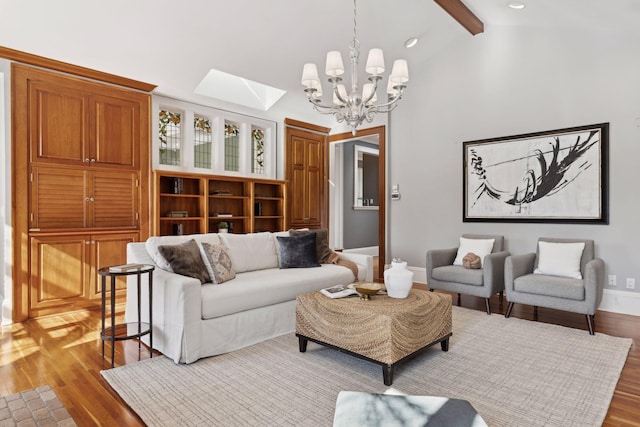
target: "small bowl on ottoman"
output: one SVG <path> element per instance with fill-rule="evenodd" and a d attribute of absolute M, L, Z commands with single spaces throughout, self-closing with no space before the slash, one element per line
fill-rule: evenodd
<path fill-rule="evenodd" d="M 354 284 L 354 287 L 360 296 L 361 299 L 368 300 L 372 297 L 370 296 L 377 294 L 382 288 L 381 284 L 377 283 L 367 282 L 359 282 Z"/>

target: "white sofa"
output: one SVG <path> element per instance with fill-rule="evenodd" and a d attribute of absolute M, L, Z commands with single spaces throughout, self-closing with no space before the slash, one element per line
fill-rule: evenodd
<path fill-rule="evenodd" d="M 233 351 L 295 330 L 295 297 L 300 294 L 339 284 L 347 284 L 355 281 L 351 269 L 332 264 L 322 264 L 321 267 L 279 269 L 278 264 L 279 248 L 276 236 L 288 236 L 287 232 L 276 233 L 232 234 L 209 234 L 151 237 L 146 242 L 130 243 L 127 247 L 127 262 L 156 265 L 153 277 L 153 347 L 178 363 L 192 363 L 201 358 Z M 221 284 L 203 284 L 197 279 L 173 273 L 170 266 L 158 251 L 157 246 L 180 244 L 190 239 L 213 244 L 223 243 L 227 248 L 237 277 Z M 137 304 L 138 296 L 136 276 L 129 276 L 127 286 L 125 322 L 137 322 Z M 372 256 L 345 253 L 339 256 L 357 263 L 359 280 L 371 281 L 373 277 Z M 142 321 L 149 321 L 147 275 L 142 275 Z M 148 335 L 144 339 L 148 345 Z"/>

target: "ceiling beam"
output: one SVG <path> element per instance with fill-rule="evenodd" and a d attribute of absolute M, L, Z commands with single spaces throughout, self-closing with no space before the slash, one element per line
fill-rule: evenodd
<path fill-rule="evenodd" d="M 484 24 L 474 13 L 469 10 L 461 0 L 433 0 L 452 17 L 473 35 L 475 35 L 484 32 Z"/>

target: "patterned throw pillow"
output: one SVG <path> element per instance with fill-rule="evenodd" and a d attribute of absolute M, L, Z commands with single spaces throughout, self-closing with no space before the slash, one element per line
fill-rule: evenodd
<path fill-rule="evenodd" d="M 234 279 L 236 274 L 233 268 L 232 262 L 225 246 L 221 244 L 217 245 L 204 242 L 200 244 L 202 254 L 202 258 L 213 283 L 218 284 Z"/>

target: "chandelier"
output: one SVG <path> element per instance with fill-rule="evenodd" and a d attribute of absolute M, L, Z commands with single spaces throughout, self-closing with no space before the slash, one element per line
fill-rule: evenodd
<path fill-rule="evenodd" d="M 339 123 L 346 122 L 351 128 L 354 136 L 358 127 L 366 120 L 369 124 L 377 113 L 387 113 L 395 109 L 406 87 L 405 83 L 409 80 L 407 61 L 402 59 L 395 60 L 387 85 L 387 102 L 376 104 L 377 100 L 376 90 L 385 70 L 383 50 L 375 48 L 370 50 L 366 64 L 365 70 L 369 75 L 369 83 L 364 84 L 360 94 L 358 80 L 359 42 L 356 35 L 356 0 L 354 0 L 354 24 L 353 39 L 349 44 L 351 71 L 351 90 L 348 92 L 340 77 L 345 71 L 340 51 L 332 51 L 327 53 L 325 72 L 332 87 L 333 101 L 330 105 L 322 102 L 322 88 L 316 65 L 310 62 L 304 65 L 301 82 L 304 86 L 308 99 L 312 104 L 314 109 L 323 114 L 333 114 Z"/>

